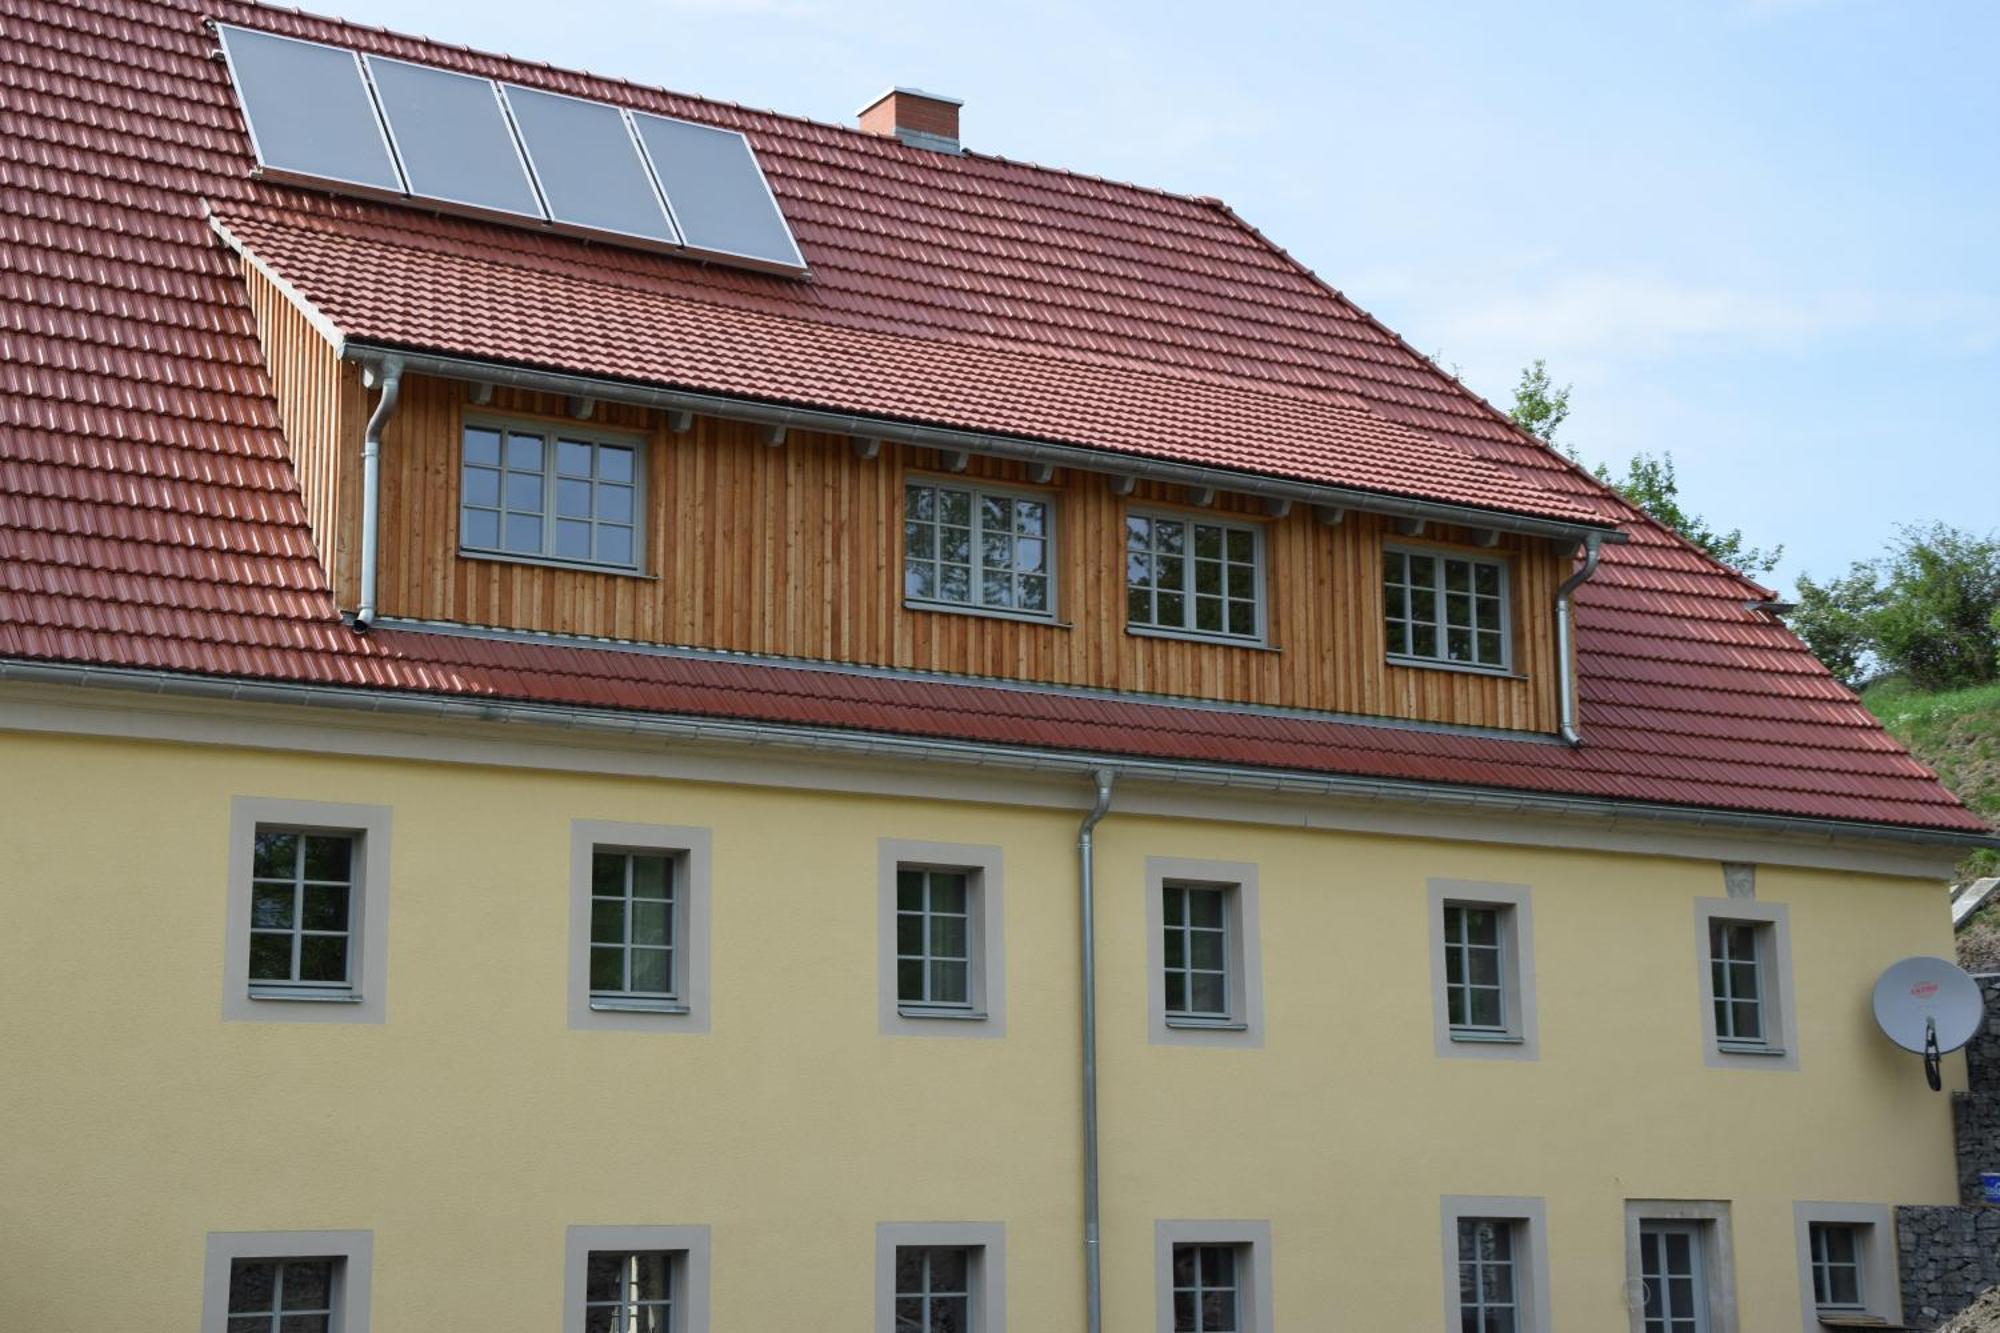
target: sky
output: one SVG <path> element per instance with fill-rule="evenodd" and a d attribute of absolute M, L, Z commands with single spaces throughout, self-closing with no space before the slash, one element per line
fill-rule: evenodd
<path fill-rule="evenodd" d="M 1523 366 L 1538 357 L 1574 392 L 1562 438 L 1592 462 L 1672 452 L 1688 506 L 1760 546 L 1785 545 L 1778 586 L 1880 554 L 1902 524 L 1943 522 L 1985 533 L 2000 522 L 2000 122 L 2000 6 L 1984 0 L 1726 0 L 1307 4 L 894 0 L 583 0 L 558 7 L 508 0 L 305 0 L 309 8 L 494 51 L 840 123 L 891 84 L 964 98 L 962 136 L 968 148 L 1194 194 L 1216 195 L 1345 294 L 1504 408 Z"/>

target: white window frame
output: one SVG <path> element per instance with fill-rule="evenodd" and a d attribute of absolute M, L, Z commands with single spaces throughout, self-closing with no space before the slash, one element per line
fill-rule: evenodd
<path fill-rule="evenodd" d="M 1785 905 L 1747 898 L 1696 899 L 1695 921 L 1704 1062 L 1710 1067 L 1796 1071 L 1799 1066 L 1797 1019 L 1794 999 L 1788 911 Z M 1709 928 L 1717 920 L 1755 925 L 1758 951 L 1764 1039 L 1758 1042 L 1720 1040 L 1714 1010 L 1715 996 Z"/>
<path fill-rule="evenodd" d="M 1550 1290 L 1546 1241 L 1546 1204 L 1540 1197 L 1454 1195 L 1441 1197 L 1445 1328 L 1456 1331 L 1461 1325 L 1458 1236 L 1461 1221 L 1491 1220 L 1509 1223 L 1516 1294 L 1516 1333 L 1548 1333 L 1550 1325 L 1548 1294 Z"/>
<path fill-rule="evenodd" d="M 225 1021 L 336 1022 L 375 1024 L 386 1020 L 386 1000 L 391 811 L 383 806 L 244 796 L 232 797 L 227 865 L 222 1011 Z M 350 863 L 347 975 L 346 985 L 253 982 L 249 976 L 255 837 L 259 828 L 350 836 L 355 841 Z"/>
<path fill-rule="evenodd" d="M 461 557 L 509 561 L 613 574 L 642 574 L 646 563 L 648 528 L 648 439 L 642 433 L 604 429 L 583 422 L 570 426 L 535 417 L 468 412 L 461 420 L 456 450 L 456 482 L 458 550 Z M 594 451 L 604 446 L 631 450 L 633 462 L 632 560 L 624 563 L 555 555 L 559 467 L 557 460 L 559 441 L 589 443 Z M 539 436 L 543 442 L 542 493 L 543 544 L 540 552 L 520 552 L 505 546 L 506 494 L 506 436 L 510 433 Z M 501 492 L 499 506 L 469 505 L 466 492 L 465 431 L 472 429 L 498 431 L 501 435 Z M 498 545 L 489 547 L 468 542 L 463 513 L 467 508 L 489 510 L 499 515 Z M 595 462 L 593 462 L 591 527 L 594 547 L 597 526 Z"/>
<path fill-rule="evenodd" d="M 1156 1333 L 1174 1333 L 1173 1252 L 1180 1246 L 1222 1246 L 1236 1251 L 1236 1286 L 1240 1333 L 1274 1333 L 1271 1225 L 1264 1220 L 1159 1220 L 1155 1226 Z"/>
<path fill-rule="evenodd" d="M 1892 1325 L 1899 1324 L 1903 1316 L 1894 1214 L 1892 1206 L 1879 1204 L 1802 1201 L 1793 1204 L 1800 1280 L 1800 1296 L 1804 1333 L 1821 1333 L 1821 1312 L 1845 1319 L 1876 1319 Z M 1816 1224 L 1847 1226 L 1857 1229 L 1861 1305 L 1855 1306 L 1821 1307 L 1817 1306 L 1811 1228 Z"/>
<path fill-rule="evenodd" d="M 901 522 L 897 540 L 899 562 L 896 574 L 903 604 L 906 608 L 1050 624 L 1060 624 L 1059 506 L 1057 493 L 966 478 L 913 472 L 904 475 L 900 503 Z M 1042 574 L 1047 583 L 1047 606 L 1041 611 L 986 605 L 982 599 L 984 580 L 981 497 L 990 496 L 1016 502 L 1029 501 L 1045 506 L 1044 567 Z M 907 583 L 911 555 L 908 534 L 911 523 L 910 491 L 914 487 L 969 493 L 971 558 L 967 602 L 952 601 L 941 596 L 921 597 L 909 594 Z M 929 524 L 935 537 L 941 522 L 934 518 Z M 931 562 L 935 571 L 939 564 L 934 545 Z M 1017 580 L 1024 575 L 1015 569 L 1009 576 Z"/>
<path fill-rule="evenodd" d="M 1730 1205 L 1722 1201 L 1667 1200 L 1627 1200 L 1625 1210 L 1625 1242 L 1629 1300 L 1630 1333 L 1646 1333 L 1643 1299 L 1641 1232 L 1650 1223 L 1691 1225 L 1697 1233 L 1699 1258 L 1706 1297 L 1706 1326 L 1700 1333 L 1739 1333 Z"/>
<path fill-rule="evenodd" d="M 1457 1058 L 1538 1060 L 1539 1036 L 1534 967 L 1532 889 L 1526 885 L 1432 877 L 1427 883 L 1428 924 L 1433 1006 L 1434 1048 L 1440 1057 Z M 1453 906 L 1491 909 L 1498 912 L 1504 1026 L 1497 1029 L 1453 1026 L 1450 1021 L 1445 910 Z"/>
<path fill-rule="evenodd" d="M 1121 517 L 1119 555 L 1122 564 L 1130 554 L 1130 520 L 1141 520 L 1150 524 L 1162 521 L 1180 522 L 1187 527 L 1187 546 L 1183 555 L 1183 579 L 1180 591 L 1184 605 L 1183 625 L 1174 626 L 1134 622 L 1130 616 L 1131 571 L 1126 563 L 1120 582 L 1127 633 L 1136 636 L 1181 639 L 1255 647 L 1267 645 L 1269 609 L 1265 532 L 1263 524 L 1206 512 L 1198 514 L 1168 509 L 1129 507 Z M 1247 533 L 1251 539 L 1255 622 L 1254 632 L 1249 635 L 1195 628 L 1194 542 L 1196 526 L 1218 527 L 1226 534 L 1232 531 Z M 1225 560 L 1223 605 L 1225 624 L 1228 618 L 1227 567 Z M 1156 542 L 1149 527 L 1148 554 L 1156 552 Z M 1157 611 L 1157 592 L 1159 585 L 1155 584 L 1154 606 Z"/>
<path fill-rule="evenodd" d="M 1257 866 L 1251 863 L 1151 856 L 1146 861 L 1145 894 L 1149 1041 L 1153 1044 L 1262 1047 L 1264 1015 Z M 1218 1018 L 1169 1014 L 1165 1006 L 1164 890 L 1171 885 L 1223 890 L 1229 999 L 1229 1013 Z"/>
<path fill-rule="evenodd" d="M 709 1333 L 711 1304 L 710 1283 L 711 1251 L 710 1228 L 702 1225 L 572 1226 L 567 1228 L 565 1238 L 564 1295 L 562 1326 L 564 1333 L 584 1333 L 588 1257 L 593 1252 L 639 1253 L 663 1252 L 669 1255 L 673 1296 L 670 1311 L 670 1333 Z"/>
<path fill-rule="evenodd" d="M 943 1248 L 968 1250 L 969 1310 L 970 1333 L 1006 1333 L 1006 1227 L 1000 1222 L 881 1222 L 876 1226 L 874 1333 L 895 1333 L 896 1269 L 897 1250 L 904 1248 Z"/>
<path fill-rule="evenodd" d="M 1405 653 L 1391 651 L 1388 644 L 1386 592 L 1389 585 L 1386 570 L 1382 572 L 1381 591 L 1384 595 L 1383 634 L 1386 660 L 1394 665 L 1506 676 L 1514 673 L 1511 561 L 1503 557 L 1485 556 L 1449 548 L 1390 543 L 1383 546 L 1384 557 L 1396 555 L 1430 557 L 1438 561 L 1432 591 L 1436 599 L 1437 616 L 1438 656 L 1424 656 L 1414 652 L 1414 627 L 1434 622 L 1416 620 L 1408 605 L 1401 620 L 1408 628 Z M 1501 659 L 1498 664 L 1456 661 L 1448 657 L 1445 562 L 1454 560 L 1466 563 L 1473 578 L 1479 565 L 1494 568 L 1498 573 Z M 1477 651 L 1476 600 L 1473 650 Z"/>
<path fill-rule="evenodd" d="M 571 825 L 568 1009 L 570 1029 L 698 1034 L 710 1031 L 711 832 L 705 827 L 657 825 L 618 821 L 575 819 Z M 673 864 L 675 895 L 674 994 L 669 996 L 593 994 L 591 983 L 592 868 L 595 853 L 599 850 L 665 855 Z"/>
<path fill-rule="evenodd" d="M 886 837 L 878 839 L 878 1022 L 881 1035 L 998 1038 L 1006 1034 L 1006 1004 L 1004 926 L 1004 857 L 1001 847 Z M 904 868 L 958 872 L 966 875 L 969 940 L 968 1001 L 964 1004 L 920 1004 L 901 1001 L 898 983 L 898 872 Z"/>
<path fill-rule="evenodd" d="M 370 1318 L 373 1232 L 365 1230 L 309 1230 L 303 1231 L 207 1232 L 203 1272 L 201 1333 L 226 1333 L 231 1270 L 237 1260 L 332 1260 L 332 1315 L 328 1322 L 331 1333 L 368 1333 Z"/>

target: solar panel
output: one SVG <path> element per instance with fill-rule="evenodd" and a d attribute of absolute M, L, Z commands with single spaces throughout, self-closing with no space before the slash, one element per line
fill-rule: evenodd
<path fill-rule="evenodd" d="M 635 111 L 632 118 L 684 241 L 691 248 L 803 269 L 804 262 L 746 138 L 736 132 Z"/>
<path fill-rule="evenodd" d="M 553 221 L 671 243 L 678 240 L 620 109 L 608 105 L 508 84 L 502 86 Z"/>
<path fill-rule="evenodd" d="M 474 207 L 539 218 L 544 215 L 492 81 L 369 54 L 365 59 L 388 129 L 412 194 Z"/>
<path fill-rule="evenodd" d="M 357 56 L 351 51 L 240 28 L 217 25 L 260 166 L 271 171 L 401 194 L 404 189 Z"/>

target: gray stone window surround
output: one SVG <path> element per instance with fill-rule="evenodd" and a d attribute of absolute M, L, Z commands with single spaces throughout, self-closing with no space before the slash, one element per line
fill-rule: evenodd
<path fill-rule="evenodd" d="M 577 1030 L 702 1034 L 710 1031 L 710 955 L 712 872 L 711 832 L 706 828 L 577 818 L 571 823 L 570 930 L 568 984 L 568 1027 Z M 614 1001 L 592 1001 L 590 979 L 592 859 L 598 848 L 667 854 L 675 866 L 675 1000 L 670 1006 L 646 1001 L 625 1007 Z"/>
<path fill-rule="evenodd" d="M 224 1021 L 379 1023 L 385 1022 L 392 811 L 384 806 L 236 795 L 232 799 L 227 866 L 222 1011 Z M 255 837 L 260 826 L 351 835 L 357 840 L 349 905 L 349 988 L 336 997 L 284 993 L 274 988 L 254 991 L 249 976 L 252 888 Z"/>
<path fill-rule="evenodd" d="M 369 1327 L 373 1232 L 366 1230 L 304 1230 L 300 1231 L 208 1232 L 203 1268 L 201 1333 L 226 1333 L 231 1267 L 238 1259 L 334 1259 L 331 1333 L 367 1333 Z"/>
<path fill-rule="evenodd" d="M 878 1016 L 881 1036 L 1000 1038 L 1006 1035 L 1004 928 L 1004 857 L 1000 847 L 885 837 L 878 840 Z M 900 1004 L 897 982 L 897 873 L 902 867 L 962 871 L 967 875 L 970 970 L 969 1006 L 960 1010 Z"/>
<path fill-rule="evenodd" d="M 1170 857 L 1149 857 L 1146 862 L 1145 899 L 1149 1040 L 1151 1044 L 1260 1048 L 1264 1041 L 1264 1008 L 1261 962 L 1258 869 L 1254 863 Z M 1171 884 L 1225 889 L 1229 1013 L 1226 1021 L 1169 1018 L 1166 1011 L 1163 892 Z"/>
<path fill-rule="evenodd" d="M 572 1226 L 566 1228 L 562 1328 L 565 1333 L 584 1333 L 587 1259 L 592 1252 L 666 1252 L 674 1257 L 670 1267 L 673 1295 L 670 1333 L 710 1333 L 710 1227 L 703 1225 Z"/>
<path fill-rule="evenodd" d="M 1698 1224 L 1701 1240 L 1702 1269 L 1707 1288 L 1708 1326 L 1704 1333 L 1743 1333 L 1738 1322 L 1730 1207 L 1727 1201 L 1641 1199 L 1625 1201 L 1625 1238 L 1629 1333 L 1645 1333 L 1640 1238 L 1642 1224 L 1649 1222 L 1688 1222 Z"/>
<path fill-rule="evenodd" d="M 1903 1316 L 1894 1210 L 1891 1205 L 1808 1201 L 1794 1203 L 1795 1234 L 1800 1280 L 1802 1327 L 1805 1333 L 1821 1333 L 1825 1326 L 1816 1313 L 1809 1230 L 1813 1223 L 1849 1224 L 1861 1230 L 1861 1274 L 1863 1309 L 1841 1314 L 1870 1316 L 1892 1325 L 1899 1323 Z"/>
<path fill-rule="evenodd" d="M 876 1225 L 874 1333 L 895 1333 L 896 1257 L 899 1247 L 962 1248 L 973 1252 L 970 1269 L 972 1329 L 977 1333 L 1005 1333 L 1005 1226 L 998 1222 L 883 1222 Z"/>
<path fill-rule="evenodd" d="M 1526 885 L 1432 877 L 1426 887 L 1435 1051 L 1440 1058 L 1537 1060 L 1540 1054 L 1534 966 L 1532 890 Z M 1444 918 L 1446 906 L 1492 907 L 1499 910 L 1505 1030 L 1495 1033 L 1454 1031 L 1449 1018 Z"/>
<path fill-rule="evenodd" d="M 1745 898 L 1695 899 L 1694 924 L 1699 979 L 1700 1015 L 1704 1062 L 1711 1068 L 1757 1069 L 1795 1071 L 1799 1068 L 1797 1021 L 1792 974 L 1788 908 L 1783 904 Z M 1714 1008 L 1714 985 L 1711 965 L 1710 922 L 1718 920 L 1749 923 L 1757 926 L 1766 1043 L 1760 1047 L 1723 1046 L 1718 1042 Z"/>
<path fill-rule="evenodd" d="M 1237 1253 L 1238 1324 L 1243 1333 L 1274 1333 L 1276 1326 L 1272 1296 L 1272 1226 L 1267 1220 L 1156 1220 L 1155 1228 L 1156 1333 L 1174 1333 L 1173 1286 L 1173 1250 L 1180 1245 L 1215 1245 L 1232 1247 Z"/>
<path fill-rule="evenodd" d="M 1460 1325 L 1460 1291 L 1458 1241 L 1458 1223 L 1463 1219 L 1494 1219 L 1514 1222 L 1514 1266 L 1519 1306 L 1517 1333 L 1548 1333 L 1550 1326 L 1548 1295 L 1550 1289 L 1547 1258 L 1545 1201 L 1541 1197 L 1448 1195 L 1441 1197 L 1441 1235 L 1443 1262 L 1445 1328 L 1455 1331 Z"/>

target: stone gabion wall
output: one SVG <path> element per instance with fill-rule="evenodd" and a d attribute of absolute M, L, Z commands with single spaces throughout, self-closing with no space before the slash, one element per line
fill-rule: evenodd
<path fill-rule="evenodd" d="M 1987 1019 L 1981 1031 L 1966 1048 L 1969 1090 L 1953 1099 L 1961 1202 L 1972 1205 L 1984 1202 L 1978 1176 L 1981 1171 L 2000 1171 L 2000 975 L 1983 975 L 1978 978 L 1986 996 Z"/>
<path fill-rule="evenodd" d="M 1981 1294 L 2000 1283 L 2000 1207 L 1940 1206 L 1900 1206 L 1896 1213 L 1905 1325 L 1913 1329 L 1933 1330 L 1972 1303 Z"/>

